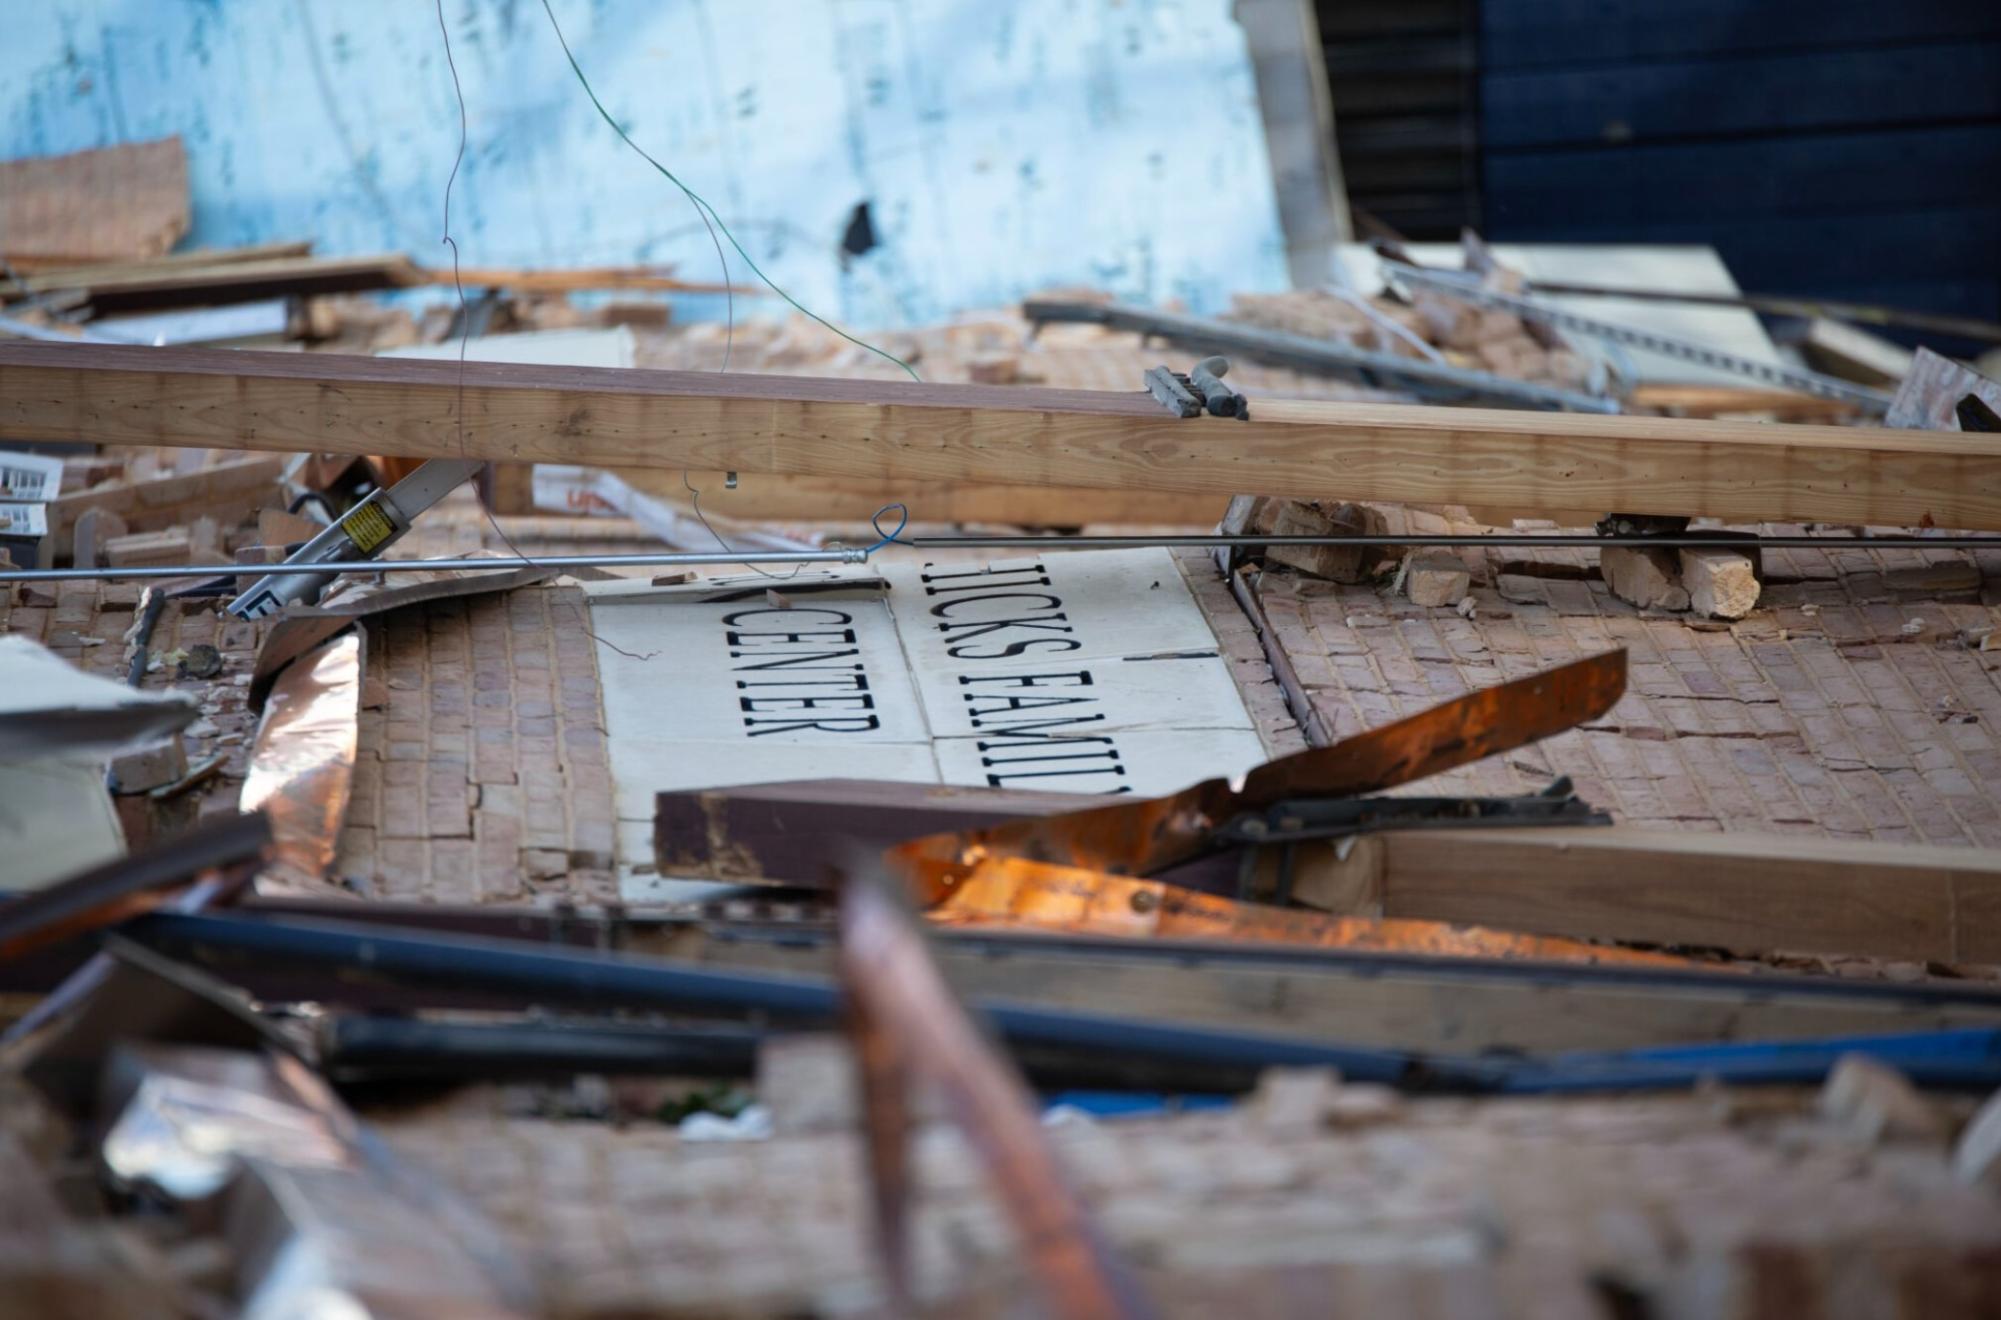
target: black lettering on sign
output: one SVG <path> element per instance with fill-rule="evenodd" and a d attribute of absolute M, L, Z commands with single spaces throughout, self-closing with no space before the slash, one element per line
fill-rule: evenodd
<path fill-rule="evenodd" d="M 1050 585 L 1046 570 L 1038 563 L 1028 565 L 999 568 L 992 566 L 978 570 L 947 573 L 925 572 L 919 576 L 928 596 L 995 585 L 1025 586 L 1030 585 Z M 1019 583 L 999 583 L 997 579 L 1011 576 L 1023 576 L 1033 580 Z M 930 585 L 939 582 L 957 582 L 961 585 L 945 586 Z"/>
<path fill-rule="evenodd" d="M 1090 686 L 1094 681 L 1089 671 L 1065 671 L 1056 673 L 1012 675 L 961 675 L 958 680 L 961 686 L 988 685 L 1017 688 Z M 961 694 L 972 700 L 971 694 Z"/>
<path fill-rule="evenodd" d="M 774 643 L 795 645 L 810 642 L 854 643 L 857 635 L 850 629 L 827 629 L 821 630 L 785 632 L 747 631 L 732 630 L 725 633 L 726 644 L 734 648 L 757 648 Z"/>
<path fill-rule="evenodd" d="M 972 704 L 980 699 L 980 694 L 962 694 L 969 706 L 968 714 L 974 728 L 983 727 L 983 720 L 999 715 L 1060 706 L 1097 703 L 1098 698 L 1094 696 L 1075 697 L 1000 695 L 988 695 L 985 699 L 999 704 L 983 706 Z"/>
<path fill-rule="evenodd" d="M 744 697 L 739 699 L 740 709 L 749 712 L 775 711 L 780 710 L 873 709 L 873 699 L 870 694 L 841 696 L 770 696 Z"/>
<path fill-rule="evenodd" d="M 823 607 L 795 607 L 785 609 L 766 607 L 737 611 L 723 617 L 721 621 L 726 627 L 734 628 L 744 619 L 765 615 L 779 615 L 795 621 L 806 615 L 830 616 L 835 622 L 845 625 L 853 623 L 853 616 L 839 610 Z"/>
<path fill-rule="evenodd" d="M 960 674 L 958 681 L 990 785 L 1000 786 L 1012 780 L 1091 776 L 1125 778 L 1128 771 L 1111 736 L 1086 731 L 1108 717 L 1094 708 L 1103 700 L 1095 684 L 1089 669 L 1019 674 Z M 1006 569 L 921 575 L 927 596 L 951 595 L 928 606 L 947 642 L 947 655 L 960 661 L 999 661 L 1038 652 L 1071 653 L 1084 647 L 1059 595 L 1031 589 L 1052 584 L 1040 562 Z M 1121 784 L 1108 792 L 1131 792 L 1130 784 Z M 992 757 L 993 752 L 1022 753 Z"/>
<path fill-rule="evenodd" d="M 738 680 L 735 686 L 740 690 L 770 687 L 799 688 L 828 687 L 841 688 L 857 691 L 866 691 L 868 686 L 866 676 L 860 673 L 845 673 L 823 679 L 780 678 L 754 681 Z M 738 667 L 757 669 L 763 666 Z"/>
<path fill-rule="evenodd" d="M 930 607 L 930 613 L 942 619 L 956 616 L 958 607 L 991 600 L 1039 600 L 1046 604 L 1028 608 L 1056 610 L 1062 610 L 1061 598 L 1046 593 L 1001 591 L 943 601 Z M 950 625 L 940 624 L 941 631 L 948 629 Z M 1006 609 L 1018 609 L 1022 606 L 1010 605 Z"/>
<path fill-rule="evenodd" d="M 1019 657 L 1033 650 L 1049 650 L 1061 653 L 1081 649 L 1084 642 L 1073 638 L 1045 637 L 1009 642 L 997 647 L 978 648 L 964 644 L 963 639 L 947 647 L 947 653 L 951 658 L 969 660 L 999 660 Z"/>
<path fill-rule="evenodd" d="M 872 714 L 866 717 L 823 720 L 765 720 L 746 718 L 744 722 L 751 738 L 774 733 L 797 732 L 813 730 L 840 733 L 855 733 L 871 731 L 881 727 L 878 718 Z"/>
<path fill-rule="evenodd" d="M 738 703 L 748 737 L 815 731 L 840 734 L 865 733 L 881 727 L 877 715 L 821 715 L 830 711 L 873 711 L 874 703 L 860 655 L 852 614 L 825 607 L 759 608 L 736 611 L 723 617 L 725 641 L 734 664 L 732 672 L 769 674 L 773 677 L 735 681 L 740 693 L 756 689 L 758 694 L 741 696 Z M 774 628 L 740 626 L 770 616 L 784 616 L 785 626 Z M 757 718 L 764 713 L 798 712 L 782 718 Z M 799 626 L 816 622 L 840 626 Z"/>
<path fill-rule="evenodd" d="M 989 770 L 987 780 L 989 786 L 1002 787 L 1013 781 L 1097 775 L 1108 775 L 1125 776 L 1128 770 L 1122 765 L 1113 764 L 1099 767 L 1000 773 Z M 1101 790 L 1107 795 L 1125 794 L 1132 792 L 1130 784 L 1121 784 L 1117 787 Z"/>

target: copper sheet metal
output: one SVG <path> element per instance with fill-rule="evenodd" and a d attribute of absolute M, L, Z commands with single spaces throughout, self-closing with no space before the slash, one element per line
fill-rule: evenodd
<path fill-rule="evenodd" d="M 905 1078 L 921 1075 L 937 1086 L 952 1116 L 982 1161 L 1020 1241 L 1020 1249 L 1043 1295 L 1045 1313 L 1065 1317 L 1137 1317 L 1153 1314 L 1059 1165 L 1038 1120 L 1036 1103 L 1021 1076 L 981 1035 L 945 982 L 904 903 L 879 874 L 856 872 L 842 891 L 840 969 L 858 1039 L 876 1211 L 893 1302 L 908 1309 L 911 1294 L 905 1218 L 909 1204 Z"/>
<path fill-rule="evenodd" d="M 266 702 L 239 802 L 244 811 L 262 810 L 271 823 L 273 864 L 256 881 L 259 893 L 318 892 L 335 858 L 338 835 L 350 801 L 357 748 L 363 641 L 359 631 L 339 637 L 295 661 L 279 675 Z"/>
<path fill-rule="evenodd" d="M 988 858 L 1024 858 L 1115 874 L 1146 875 L 1201 852 L 1216 827 L 1240 812 L 1264 808 L 1286 798 L 1348 796 L 1394 787 L 1556 734 L 1608 712 L 1625 690 L 1626 654 L 1617 650 L 1482 690 L 1324 748 L 1310 749 L 1255 768 L 1238 791 L 1223 779 L 1208 780 L 1171 795 L 914 840 L 888 852 L 892 871 L 905 877 L 926 904 L 938 903 Z"/>
<path fill-rule="evenodd" d="M 927 915 L 936 923 L 967 926 L 994 925 L 1078 934 L 1265 942 L 1354 950 L 1628 966 L 1691 967 L 1691 960 L 1671 955 L 1479 927 L 1420 920 L 1343 917 L 1300 909 L 1245 903 L 1160 882 L 1018 859 L 994 858 L 972 869 Z"/>

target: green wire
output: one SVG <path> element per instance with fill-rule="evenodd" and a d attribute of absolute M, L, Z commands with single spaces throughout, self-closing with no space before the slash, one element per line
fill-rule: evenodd
<path fill-rule="evenodd" d="M 541 1 L 570 65 L 589 99 L 600 115 L 620 138 L 664 177 L 682 191 L 690 201 L 709 216 L 744 262 L 762 282 L 794 309 L 846 340 L 897 365 L 916 382 L 922 379 L 909 363 L 881 348 L 856 337 L 803 306 L 762 271 L 709 203 L 634 141 L 602 104 L 567 43 L 549 0 Z"/>

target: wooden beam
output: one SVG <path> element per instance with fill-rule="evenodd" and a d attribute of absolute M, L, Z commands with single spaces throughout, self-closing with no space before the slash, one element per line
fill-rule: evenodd
<path fill-rule="evenodd" d="M 1655 831 L 1617 827 L 1486 829 L 1472 847 L 1462 830 L 1409 830 L 1366 836 L 1343 865 L 1332 848 L 1305 846 L 1295 860 L 1294 891 L 1302 902 L 1348 914 L 1462 923 L 1552 936 L 1725 948 L 1742 955 L 1800 952 L 1958 963 L 2001 963 L 2001 851 L 1779 835 Z M 732 881 L 813 883 L 828 838 L 839 835 L 873 851 L 903 838 L 1065 810 L 1099 799 L 1071 795 L 832 779 L 658 794 L 655 857 L 661 873 Z M 1164 877 L 1193 888 L 1223 891 L 1235 885 L 1235 856 L 1218 854 Z"/>
<path fill-rule="evenodd" d="M 2001 850 L 1770 835 L 1671 832 L 1618 828 L 1483 830 L 1476 848 L 1454 831 L 1411 831 L 1378 835 L 1384 846 L 1381 899 L 1384 916 L 1484 924 L 1551 935 L 1721 947 L 1746 955 L 1788 951 L 1958 963 L 2001 963 Z"/>
<path fill-rule="evenodd" d="M 711 282 L 694 282 L 678 279 L 661 269 L 642 267 L 599 267 L 560 269 L 472 268 L 450 268 L 420 268 L 421 282 L 431 285 L 500 288 L 521 293 L 564 293 L 594 291 L 660 291 L 761 296 L 762 289 Z"/>
<path fill-rule="evenodd" d="M 933 949 L 948 980 L 962 996 L 990 995 L 1059 1007 L 1341 1039 L 1349 1044 L 1451 1051 L 1613 1049 L 1707 1041 L 1754 1041 L 2001 1024 L 2001 994 L 1979 981 L 1887 982 L 1806 975 L 1557 966 L 1164 940 L 1110 940 L 1020 931 L 934 929 Z M 250 905 L 279 916 L 347 920 L 684 959 L 731 969 L 825 974 L 831 971 L 836 938 L 830 924 L 668 920 L 642 909 L 567 910 L 256 898 Z M 24 960 L 0 971 L 7 989 L 44 985 L 62 966 Z M 245 988 L 278 999 L 312 993 L 299 979 L 258 975 Z M 361 1002 L 376 1003 L 364 983 L 349 984 Z"/>
<path fill-rule="evenodd" d="M 434 456 L 820 475 L 879 481 L 909 479 L 1315 497 L 1710 516 L 1732 521 L 1808 521 L 2001 530 L 2001 444 L 1978 434 L 1257 399 L 1250 422 L 1172 418 L 1145 395 L 1003 386 L 951 385 L 247 352 L 242 351 L 0 342 L 0 438 Z"/>
<path fill-rule="evenodd" d="M 1367 954 L 1230 949 L 1208 942 L 1094 940 L 1022 933 L 941 929 L 932 931 L 933 950 L 947 979 L 960 995 L 1007 997 L 1055 1007 L 1339 1039 L 1351 1045 L 1448 1051 L 1612 1049 L 1711 1041 L 1753 1041 L 1983 1026 L 2001 1024 L 2001 1000 L 1976 981 L 1915 986 L 1783 974 L 1748 976 L 1738 972 L 1669 972 L 1499 963 L 1477 959 L 1409 959 Z M 778 936 L 692 924 L 676 928 L 632 928 L 626 947 L 738 970 L 823 972 L 831 966 L 832 937 L 800 926 Z"/>
<path fill-rule="evenodd" d="M 703 512 L 744 522 L 805 520 L 864 522 L 887 502 L 902 501 L 925 523 L 976 523 L 1047 528 L 1101 525 L 1215 526 L 1228 504 L 1228 495 L 896 479 L 872 480 L 741 472 L 735 489 L 727 487 L 723 471 L 691 473 L 689 479 L 700 492 Z M 689 498 L 679 473 L 631 467 L 616 472 L 631 488 L 658 497 L 684 502 Z"/>
<path fill-rule="evenodd" d="M 266 298 L 366 291 L 413 286 L 427 282 L 424 272 L 401 253 L 361 256 L 306 256 L 218 261 L 212 264 L 192 266 L 160 262 L 135 264 L 92 271 L 60 270 L 29 277 L 23 282 L 28 293 L 75 288 L 87 289 L 93 307 L 98 313 L 251 301 Z"/>

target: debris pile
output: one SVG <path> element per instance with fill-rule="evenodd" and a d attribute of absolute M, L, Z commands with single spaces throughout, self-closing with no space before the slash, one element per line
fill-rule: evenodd
<path fill-rule="evenodd" d="M 1959 363 L 1813 327 L 1792 359 L 1748 315 L 1749 351 L 1595 316 L 1466 237 L 1459 271 L 1354 249 L 1370 280 L 1240 296 L 1217 318 L 1073 288 L 863 342 L 813 315 L 687 320 L 668 296 L 712 291 L 655 266 L 434 270 L 401 254 L 319 255 L 303 240 L 190 251 L 185 151 L 175 139 L 0 169 L 0 1112 L 0 1310 L 25 1314 L 1214 1314 L 1845 1314 L 1849 1298 L 1924 1298 L 1926 1315 L 1985 1314 L 2001 1245 L 2001 510 L 2000 387 Z M 1663 380 L 1645 355 L 1703 368 Z"/>

